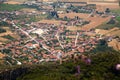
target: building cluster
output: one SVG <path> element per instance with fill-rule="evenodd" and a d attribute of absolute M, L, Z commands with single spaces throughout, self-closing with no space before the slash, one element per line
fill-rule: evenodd
<path fill-rule="evenodd" d="M 80 55 L 86 52 L 88 52 L 94 49 L 99 42 L 101 36 L 100 35 L 96 35 L 96 33 L 92 30 L 85 32 L 87 31 L 72 31 L 66 30 L 66 28 L 67 26 L 63 24 L 58 25 L 45 23 L 33 22 L 28 26 L 30 27 L 23 27 L 21 28 L 14 24 L 14 21 L 11 21 L 12 27 L 15 27 L 14 30 L 17 34 L 21 36 L 19 39 L 12 41 L 9 42 L 0 46 L 0 51 L 6 55 L 4 58 L 5 59 L 5 63 L 7 64 L 9 63 L 10 65 L 21 64 L 38 64 L 42 62 L 56 61 L 60 59 L 60 58 L 64 58 L 65 59 L 69 57 L 69 55 L 76 54 Z M 90 33 L 94 35 L 95 36 L 91 36 L 87 34 Z"/>
<path fill-rule="evenodd" d="M 38 64 L 42 62 L 56 61 L 60 60 L 64 58 L 65 59 L 69 57 L 69 56 L 73 54 L 82 55 L 83 53 L 92 51 L 95 47 L 96 49 L 96 45 L 99 44 L 99 40 L 102 38 L 101 35 L 97 34 L 96 33 L 94 29 L 92 31 L 92 29 L 87 31 L 85 30 L 72 31 L 68 30 L 67 29 L 68 26 L 73 26 L 89 24 L 89 21 L 86 22 L 86 21 L 82 19 L 77 16 L 75 16 L 75 19 L 71 19 L 69 20 L 65 23 L 61 23 L 57 25 L 53 23 L 44 23 L 37 21 L 39 22 L 29 22 L 31 23 L 26 22 L 29 17 L 31 17 L 27 15 L 40 15 L 38 13 L 34 12 L 27 13 L 29 12 L 16 11 L 10 12 L 6 11 L 2 11 L 1 13 L 0 11 L 0 21 L 6 22 L 10 25 L 12 30 L 21 37 L 19 38 L 14 40 L 0 45 L 0 52 L 4 54 L 6 56 L 3 58 L 5 64 L 14 65 L 19 64 L 17 65 L 26 64 Z M 35 5 L 40 6 L 44 4 L 40 3 L 36 3 L 36 1 L 31 1 L 33 2 L 26 2 L 23 4 L 28 5 Z M 22 20 L 16 20 L 18 19 L 18 15 L 20 19 L 20 17 L 24 16 L 24 17 Z M 52 6 L 51 9 L 53 8 Z M 49 6 L 51 6 L 50 4 Z M 43 7 L 45 7 L 44 5 Z M 24 15 L 26 15 L 25 17 Z M 48 10 L 49 12 L 49 9 Z M 26 20 L 23 20 L 24 19 Z"/>

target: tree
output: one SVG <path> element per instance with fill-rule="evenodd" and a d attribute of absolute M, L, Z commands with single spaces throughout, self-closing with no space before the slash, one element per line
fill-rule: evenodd
<path fill-rule="evenodd" d="M 6 32 L 6 30 L 1 28 L 0 29 L 0 33 L 2 33 Z"/>
<path fill-rule="evenodd" d="M 106 8 L 105 12 L 108 13 L 110 13 L 110 9 L 108 8 Z"/>
<path fill-rule="evenodd" d="M 118 0 L 119 6 L 120 8 L 120 0 Z"/>
<path fill-rule="evenodd" d="M 64 16 L 64 20 L 67 20 L 68 19 L 67 16 Z"/>

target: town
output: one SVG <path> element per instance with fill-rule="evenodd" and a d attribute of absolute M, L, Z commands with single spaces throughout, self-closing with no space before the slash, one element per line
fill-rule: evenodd
<path fill-rule="evenodd" d="M 109 43 L 114 40 L 115 40 L 119 43 L 116 45 L 119 45 L 120 37 L 119 38 L 120 35 L 109 35 L 111 34 L 106 35 L 107 31 L 105 34 L 100 32 L 100 30 L 96 28 L 98 26 L 105 22 L 109 24 L 114 24 L 116 16 L 120 16 L 120 15 L 111 12 L 111 8 L 108 8 L 107 5 L 102 6 L 85 2 L 67 2 L 63 1 L 59 2 L 53 2 L 29 1 L 25 1 L 27 2 L 17 4 L 19 5 L 21 9 L 19 10 L 18 11 L 16 7 L 16 10 L 12 9 L 0 11 L 0 26 L 5 26 L 0 28 L 0 52 L 2 63 L 2 64 L 7 65 L 13 66 L 13 65 L 34 64 L 39 64 L 43 62 L 50 62 L 59 61 L 60 59 L 60 64 L 62 63 L 61 60 L 62 58 L 62 61 L 67 61 L 65 60 L 69 59 L 70 55 L 85 55 L 83 54 L 94 50 L 97 46 L 97 45 L 101 43 L 101 41 L 105 41 Z M 5 1 L 3 5 L 9 4 L 9 1 Z M 119 8 L 119 5 L 115 3 L 115 8 Z M 117 28 L 116 28 L 112 30 L 111 31 L 115 30 L 119 32 L 120 30 Z M 120 50 L 120 46 L 118 46 L 117 50 Z M 115 46 L 109 45 L 110 47 L 114 47 Z"/>
<path fill-rule="evenodd" d="M 73 4 L 69 3 L 58 3 L 60 4 L 54 3 L 40 3 L 36 1 L 29 1 L 22 4 L 20 4 L 29 7 L 35 7 L 35 8 L 40 11 L 26 11 L 28 10 L 16 11 L 16 10 L 11 12 L 7 11 L 2 11 L 0 12 L 1 16 L 1 23 L 9 25 L 14 34 L 12 32 L 11 35 L 17 34 L 19 37 L 15 39 L 3 44 L 1 43 L 0 49 L 2 54 L 4 58 L 5 63 L 10 65 L 11 66 L 15 64 L 19 65 L 28 63 L 29 64 L 38 64 L 42 62 L 43 61 L 57 61 L 59 56 L 61 56 L 65 58 L 69 55 L 74 54 L 78 54 L 80 55 L 86 52 L 88 52 L 94 49 L 101 39 L 102 40 L 104 37 L 107 41 L 111 41 L 114 37 L 115 36 L 103 36 L 103 35 L 96 32 L 94 28 L 98 25 L 102 23 L 107 20 L 114 19 L 114 15 L 110 13 L 110 9 L 105 7 L 104 11 L 100 11 L 96 9 L 96 5 L 94 4 L 88 4 L 85 2 L 80 2 L 81 6 L 74 6 Z M 47 17 L 48 19 L 47 20 L 43 19 L 39 21 L 32 22 L 29 18 L 31 17 L 40 19 L 39 16 L 45 16 L 48 15 Z M 93 26 L 94 20 L 97 16 L 97 20 L 101 19 L 103 21 L 99 21 L 99 24 Z M 55 9 L 65 9 L 63 10 L 57 10 Z M 71 29 L 73 28 L 77 30 L 75 30 Z M 9 34 L 5 36 L 9 36 L 10 34 Z M 72 16 L 67 16 L 70 15 Z M 50 20 L 53 19 L 55 20 Z M 62 54 L 57 54 L 60 53 Z"/>
<path fill-rule="evenodd" d="M 120 18 L 120 0 L 0 0 L 0 80 L 119 80 L 120 76 Z"/>

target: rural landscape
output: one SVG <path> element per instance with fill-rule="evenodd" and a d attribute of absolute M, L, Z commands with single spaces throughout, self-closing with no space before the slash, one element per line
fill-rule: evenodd
<path fill-rule="evenodd" d="M 120 78 L 120 0 L 0 0 L 0 80 L 119 80 Z"/>

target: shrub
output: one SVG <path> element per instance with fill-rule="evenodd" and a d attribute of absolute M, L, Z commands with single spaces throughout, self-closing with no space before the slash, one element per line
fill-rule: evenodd
<path fill-rule="evenodd" d="M 0 29 L 0 33 L 2 33 L 6 32 L 6 30 L 1 28 Z"/>
<path fill-rule="evenodd" d="M 12 36 L 8 35 L 6 35 L 1 37 L 11 40 L 15 40 Z"/>
<path fill-rule="evenodd" d="M 92 62 L 90 65 L 88 65 L 82 61 L 80 60 L 79 59 L 77 63 L 75 63 L 71 60 L 68 61 L 63 63 L 62 65 L 54 64 L 55 65 L 51 64 L 47 64 L 40 66 L 40 65 L 38 66 L 34 66 L 30 68 L 28 73 L 18 78 L 20 79 L 17 80 L 27 80 L 25 79 L 30 80 L 119 80 L 120 76 L 119 72 L 116 72 L 115 65 L 118 63 L 120 63 L 120 53 L 113 51 L 110 52 L 104 52 L 90 55 Z M 75 76 L 76 70 L 75 66 L 80 65 L 80 74 L 77 76 Z"/>

